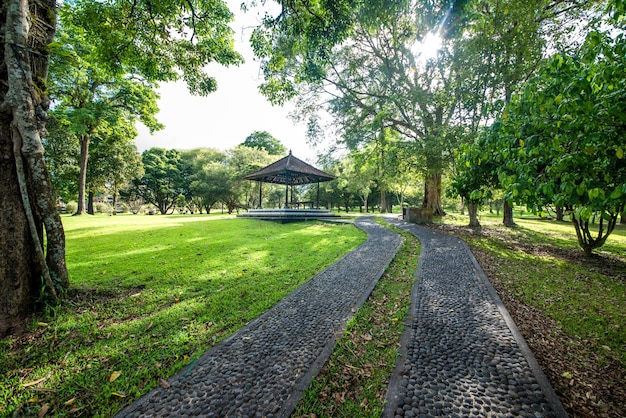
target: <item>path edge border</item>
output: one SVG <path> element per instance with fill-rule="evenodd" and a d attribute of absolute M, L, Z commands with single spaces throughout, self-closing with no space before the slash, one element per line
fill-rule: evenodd
<path fill-rule="evenodd" d="M 527 361 L 541 388 L 548 403 L 551 407 L 557 418 L 567 418 L 568 415 L 552 385 L 534 356 L 530 348 L 519 330 L 510 314 L 483 270 L 466 242 L 456 237 L 455 238 L 461 242 L 474 266 L 475 270 L 485 285 L 493 299 L 499 311 L 512 333 L 514 338 Z"/>

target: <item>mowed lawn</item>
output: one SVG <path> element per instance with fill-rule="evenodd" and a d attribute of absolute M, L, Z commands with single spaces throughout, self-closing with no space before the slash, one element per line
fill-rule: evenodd
<path fill-rule="evenodd" d="M 352 225 L 328 224 L 315 222 L 283 224 L 210 215 L 176 215 L 164 216 L 128 215 L 108 216 L 63 217 L 67 240 L 67 260 L 72 286 L 65 304 L 35 318 L 28 336 L 0 341 L 0 416 L 11 416 L 18 409 L 22 415 L 71 416 L 109 416 L 188 364 L 218 342 L 271 307 L 278 301 L 365 240 L 367 235 Z"/>

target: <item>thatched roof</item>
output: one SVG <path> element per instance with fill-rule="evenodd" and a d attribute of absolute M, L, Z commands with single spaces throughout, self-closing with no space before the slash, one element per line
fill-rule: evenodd
<path fill-rule="evenodd" d="M 268 183 L 293 185 L 297 185 L 324 182 L 333 180 L 335 177 L 320 170 L 293 156 L 291 150 L 287 156 L 258 171 L 243 176 L 243 179 L 252 180 Z"/>

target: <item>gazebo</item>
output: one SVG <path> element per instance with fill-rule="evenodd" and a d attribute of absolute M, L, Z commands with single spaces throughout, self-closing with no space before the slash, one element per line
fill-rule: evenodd
<path fill-rule="evenodd" d="M 293 156 L 291 150 L 287 156 L 255 172 L 244 175 L 243 179 L 259 182 L 259 207 L 241 215 L 243 217 L 252 217 L 261 219 L 284 220 L 289 220 L 326 217 L 333 217 L 338 216 L 326 210 L 321 210 L 319 205 L 320 183 L 333 180 L 335 177 L 320 170 Z M 284 207 L 275 209 L 262 209 L 262 183 L 282 184 L 286 185 Z M 293 186 L 317 183 L 317 201 L 293 202 Z M 292 188 L 291 201 L 289 197 L 289 192 Z M 303 209 L 299 209 L 302 204 Z"/>

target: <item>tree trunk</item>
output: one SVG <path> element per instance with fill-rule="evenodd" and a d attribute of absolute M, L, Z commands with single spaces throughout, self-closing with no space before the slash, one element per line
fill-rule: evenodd
<path fill-rule="evenodd" d="M 112 214 L 115 215 L 117 214 L 117 204 L 118 194 L 118 190 L 116 186 L 114 186 L 113 189 L 113 201 L 112 199 L 113 210 Z"/>
<path fill-rule="evenodd" d="M 380 195 L 380 213 L 387 213 L 387 208 L 388 206 L 386 196 L 386 190 L 383 188 L 381 188 Z"/>
<path fill-rule="evenodd" d="M 560 222 L 564 221 L 564 210 L 562 206 L 557 206 L 556 209 L 556 220 Z"/>
<path fill-rule="evenodd" d="M 45 84 L 39 80 L 46 80 L 49 60 L 47 47 L 54 36 L 56 8 L 54 0 L 41 1 L 29 13 L 29 3 L 23 0 L 9 0 L 0 7 L 1 54 L 0 67 L 0 176 L 0 207 L 2 211 L 0 218 L 0 306 L 0 336 L 19 331 L 26 318 L 34 309 L 34 303 L 40 295 L 42 275 L 49 297 L 56 298 L 56 288 L 70 286 L 65 262 L 65 240 L 62 224 L 52 195 L 49 175 L 44 162 L 40 131 L 44 128 L 48 101 L 45 90 Z M 30 27 L 30 22 L 39 22 L 36 26 Z M 45 254 L 43 246 L 44 240 L 47 244 Z"/>
<path fill-rule="evenodd" d="M 480 223 L 479 223 L 477 215 L 478 213 L 478 205 L 474 203 L 470 203 L 468 202 L 467 206 L 468 210 L 469 220 L 469 226 L 472 227 L 480 227 Z"/>
<path fill-rule="evenodd" d="M 93 215 L 95 214 L 94 207 L 94 193 L 93 191 L 89 191 L 88 193 L 87 204 L 87 213 L 91 215 Z"/>
<path fill-rule="evenodd" d="M 513 219 L 513 209 L 512 204 L 511 206 L 505 198 L 503 208 L 503 224 L 508 227 L 514 226 L 516 225 Z"/>
<path fill-rule="evenodd" d="M 441 172 L 427 175 L 424 182 L 424 198 L 422 206 L 423 209 L 428 209 L 432 210 L 434 216 L 445 216 L 446 214 L 441 203 L 441 194 L 442 188 L 441 186 L 442 176 Z"/>
<path fill-rule="evenodd" d="M 85 203 L 86 181 L 87 169 L 88 157 L 89 141 L 89 137 L 85 136 L 81 136 L 80 141 L 79 175 L 78 188 L 78 203 L 76 215 L 81 215 L 85 214 Z"/>

